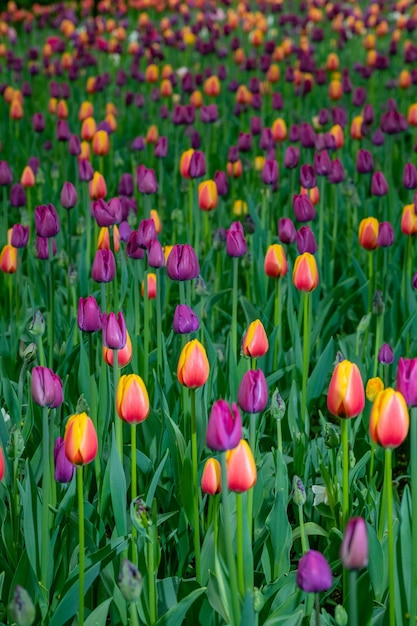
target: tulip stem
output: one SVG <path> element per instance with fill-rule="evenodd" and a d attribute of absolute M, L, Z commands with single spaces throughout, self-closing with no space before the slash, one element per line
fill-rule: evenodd
<path fill-rule="evenodd" d="M 303 429 L 304 431 L 306 427 L 307 394 L 307 384 L 310 353 L 310 305 L 309 307 L 310 298 L 309 300 L 310 292 L 303 292 L 303 303 L 304 307 L 303 318 L 303 360 L 302 383 L 302 390 L 301 413 Z"/>
<path fill-rule="evenodd" d="M 198 456 L 197 437 L 196 414 L 196 406 L 195 389 L 190 389 L 191 411 L 191 446 L 192 464 L 193 486 L 193 535 L 195 554 L 195 563 L 196 579 L 200 584 L 201 578 L 200 540 L 199 515 L 199 499 L 198 476 Z"/>
<path fill-rule="evenodd" d="M 358 609 L 357 604 L 357 570 L 353 569 L 349 571 L 349 626 L 357 626 Z"/>
<path fill-rule="evenodd" d="M 232 299 L 232 324 L 231 328 L 232 334 L 232 347 L 235 360 L 237 357 L 237 312 L 238 290 L 238 267 L 239 257 L 233 257 L 233 276 Z"/>
<path fill-rule="evenodd" d="M 231 601 L 231 614 L 229 617 L 231 626 L 240 626 L 240 605 L 239 594 L 237 584 L 237 578 L 236 563 L 233 551 L 232 522 L 231 516 L 227 475 L 226 452 L 221 453 L 221 470 L 222 492 L 223 516 L 224 543 L 226 551 L 226 556 L 230 583 Z"/>
<path fill-rule="evenodd" d="M 273 359 L 273 371 L 277 370 L 278 362 L 278 349 L 282 347 L 282 289 L 281 280 L 277 279 L 275 282 L 275 290 L 274 317 L 274 327 L 276 331 Z"/>
<path fill-rule="evenodd" d="M 84 556 L 85 548 L 84 525 L 84 509 L 83 466 L 77 466 L 77 480 L 78 502 L 78 515 L 79 537 L 79 605 L 78 626 L 83 626 L 84 622 Z"/>
<path fill-rule="evenodd" d="M 325 176 L 321 176 L 320 195 L 319 218 L 319 232 L 318 251 L 319 267 L 321 272 L 323 272 L 323 256 L 324 234 L 324 214 L 326 210 L 325 203 Z"/>
<path fill-rule="evenodd" d="M 395 563 L 394 546 L 393 523 L 393 505 L 392 482 L 392 448 L 385 448 L 385 467 L 384 488 L 386 492 L 387 519 L 388 531 L 388 568 L 389 590 L 388 602 L 389 602 L 389 626 L 395 626 Z M 415 591 L 413 588 L 413 595 Z"/>
<path fill-rule="evenodd" d="M 162 323 L 161 300 L 161 287 L 160 280 L 161 276 L 158 268 L 156 271 L 157 278 L 156 281 L 156 312 L 157 334 L 157 367 L 158 375 L 160 375 L 162 368 Z"/>
<path fill-rule="evenodd" d="M 244 597 L 245 589 L 244 575 L 243 558 L 243 527 L 242 504 L 242 493 L 236 493 L 236 503 L 237 525 L 237 559 L 238 581 L 239 590 L 242 597 Z"/>
<path fill-rule="evenodd" d="M 302 553 L 305 555 L 309 548 L 308 546 L 308 542 L 305 530 L 304 522 L 303 509 L 303 505 L 299 503 L 298 508 L 299 518 L 300 534 L 302 549 Z"/>
<path fill-rule="evenodd" d="M 249 445 L 253 454 L 255 459 L 256 439 L 256 425 L 258 413 L 251 414 L 250 413 L 249 432 Z M 250 488 L 247 493 L 247 504 L 248 522 L 249 536 L 252 541 L 253 515 L 253 488 Z"/>
<path fill-rule="evenodd" d="M 320 626 L 320 604 L 319 595 L 317 592 L 315 595 L 315 615 L 316 619 L 315 620 L 316 626 Z"/>
<path fill-rule="evenodd" d="M 131 501 L 134 502 L 136 498 L 137 494 L 137 472 L 136 453 L 137 449 L 136 438 L 136 424 L 132 422 L 131 429 Z M 137 566 L 138 562 L 137 554 L 137 531 L 136 527 L 132 524 L 132 563 Z"/>
<path fill-rule="evenodd" d="M 46 601 L 49 595 L 47 582 L 49 563 L 49 515 L 50 483 L 49 436 L 49 420 L 48 407 L 44 406 L 42 410 L 42 462 L 43 466 L 42 489 L 43 500 L 42 503 L 42 540 L 41 563 L 41 583 Z"/>
<path fill-rule="evenodd" d="M 139 626 L 139 620 L 137 611 L 136 602 L 131 602 L 129 606 L 130 621 L 132 626 Z"/>
<path fill-rule="evenodd" d="M 113 370 L 114 394 L 115 410 L 114 414 L 115 418 L 115 427 L 116 445 L 121 463 L 123 464 L 123 425 L 121 420 L 118 416 L 117 405 L 117 397 L 119 378 L 118 355 L 118 350 L 114 349 L 113 352 Z"/>
<path fill-rule="evenodd" d="M 49 275 L 49 302 L 48 335 L 49 348 L 48 357 L 48 362 L 51 369 L 53 368 L 54 341 L 55 327 L 54 323 L 55 321 L 54 284 L 54 266 L 52 261 L 53 253 L 53 247 L 52 238 L 48 238 L 48 253 Z"/>
<path fill-rule="evenodd" d="M 412 406 L 411 411 L 410 438 L 411 460 L 411 483 L 412 505 L 412 554 L 417 555 L 417 408 Z M 416 558 L 411 558 L 411 575 L 410 580 L 411 584 L 410 595 L 410 625 L 413 624 L 415 626 L 417 609 L 417 567 Z"/>
<path fill-rule="evenodd" d="M 194 217 L 193 213 L 194 197 L 194 183 L 193 179 L 189 179 L 189 218 L 188 222 L 189 230 L 189 241 L 192 242 L 193 238 L 193 229 Z M 196 252 L 198 254 L 197 249 Z"/>
<path fill-rule="evenodd" d="M 373 271 L 373 255 L 371 250 L 369 253 L 368 251 L 368 269 L 369 279 L 368 302 L 368 312 L 369 314 L 372 310 L 373 288 L 374 277 L 373 276 L 374 272 Z M 366 339 L 368 332 L 369 326 L 368 326 L 367 330 Z"/>
<path fill-rule="evenodd" d="M 341 422 L 342 455 L 343 484 L 343 493 L 342 526 L 344 530 L 347 523 L 349 515 L 349 434 L 348 430 L 349 426 L 347 419 L 342 419 Z"/>
<path fill-rule="evenodd" d="M 143 371 L 144 375 L 143 378 L 146 386 L 148 384 L 149 370 L 149 335 L 150 313 L 149 308 L 150 302 L 148 296 L 148 272 L 145 268 L 144 277 L 144 344 Z"/>
<path fill-rule="evenodd" d="M 134 294 L 133 292 L 134 298 L 135 324 L 134 323 L 135 332 L 135 336 L 138 337 L 140 332 L 140 302 L 139 298 L 140 282 L 141 282 L 140 275 L 140 268 L 138 260 L 132 259 L 133 264 L 134 282 L 133 286 Z"/>

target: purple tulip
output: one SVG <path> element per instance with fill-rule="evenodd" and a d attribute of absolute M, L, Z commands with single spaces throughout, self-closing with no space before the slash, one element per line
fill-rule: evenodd
<path fill-rule="evenodd" d="M 92 266 L 91 275 L 93 280 L 100 283 L 105 283 L 110 282 L 113 280 L 116 273 L 116 266 L 114 254 L 110 249 L 97 249 Z"/>
<path fill-rule="evenodd" d="M 309 550 L 299 561 L 297 572 L 297 584 L 303 591 L 316 593 L 329 590 L 332 585 L 332 575 L 330 567 L 325 557 L 320 552 L 313 550 Z"/>
<path fill-rule="evenodd" d="M 389 247 L 393 244 L 394 240 L 394 230 L 390 222 L 379 222 L 379 229 L 377 242 L 379 247 Z"/>
<path fill-rule="evenodd" d="M 64 142 L 69 141 L 69 140 L 71 136 L 71 132 L 69 128 L 67 120 L 61 119 L 59 119 L 57 123 L 56 133 L 56 137 L 57 141 Z"/>
<path fill-rule="evenodd" d="M 60 198 L 61 205 L 66 209 L 71 209 L 76 205 L 77 201 L 77 192 L 73 184 L 69 182 L 65 182 L 62 188 Z"/>
<path fill-rule="evenodd" d="M 37 236 L 36 242 L 37 258 L 41 260 L 48 260 L 50 257 L 51 253 L 53 258 L 56 254 L 57 250 L 55 239 L 53 237 L 49 238 Z"/>
<path fill-rule="evenodd" d="M 383 364 L 384 365 L 389 365 L 393 363 L 394 359 L 394 354 L 393 350 L 389 344 L 388 343 L 384 343 L 379 350 L 378 355 L 378 362 Z"/>
<path fill-rule="evenodd" d="M 134 191 L 133 184 L 133 179 L 132 174 L 128 173 L 123 173 L 120 179 L 118 186 L 118 195 L 126 196 L 130 197 L 133 196 Z"/>
<path fill-rule="evenodd" d="M 294 224 L 290 218 L 280 218 L 278 224 L 278 236 L 281 242 L 286 244 L 290 244 L 296 242 L 296 230 Z"/>
<path fill-rule="evenodd" d="M 262 180 L 264 184 L 271 185 L 276 185 L 278 181 L 279 173 L 278 164 L 275 159 L 269 160 L 271 159 L 266 159 L 262 171 Z"/>
<path fill-rule="evenodd" d="M 417 188 L 417 169 L 413 163 L 405 163 L 403 172 L 403 176 L 402 180 L 404 188 L 412 190 Z"/>
<path fill-rule="evenodd" d="M 154 239 L 148 247 L 148 263 L 150 267 L 155 268 L 162 268 L 165 264 L 165 259 L 163 249 L 158 239 Z"/>
<path fill-rule="evenodd" d="M 356 169 L 358 173 L 363 174 L 373 173 L 374 166 L 372 154 L 368 151 L 363 149 L 359 149 L 356 160 Z"/>
<path fill-rule="evenodd" d="M 51 204 L 46 205 L 40 205 L 35 207 L 35 226 L 36 234 L 40 237 L 46 238 L 53 237 L 58 234 L 60 227 L 59 219 L 55 207 Z"/>
<path fill-rule="evenodd" d="M 157 158 L 164 158 L 167 156 L 168 148 L 168 144 L 167 137 L 163 136 L 159 137 L 155 145 L 154 150 L 154 156 Z"/>
<path fill-rule="evenodd" d="M 78 135 L 72 134 L 70 137 L 68 145 L 68 151 L 70 155 L 75 156 L 79 156 L 81 153 L 81 144 L 80 139 Z"/>
<path fill-rule="evenodd" d="M 84 332 L 95 332 L 101 329 L 102 325 L 100 308 L 96 300 L 93 296 L 89 296 L 86 298 L 79 298 L 77 320 L 79 329 Z"/>
<path fill-rule="evenodd" d="M 238 392 L 238 402 L 241 409 L 246 412 L 253 414 L 262 412 L 266 407 L 268 400 L 268 388 L 265 376 L 262 370 L 255 370 L 251 369 L 244 374 L 241 381 Z"/>
<path fill-rule="evenodd" d="M 94 170 L 89 160 L 85 159 L 78 159 L 78 173 L 80 181 L 87 182 L 92 181 L 94 174 Z"/>
<path fill-rule="evenodd" d="M 315 132 L 311 125 L 307 123 L 303 122 L 299 128 L 299 136 L 301 144 L 304 148 L 311 148 L 315 147 Z"/>
<path fill-rule="evenodd" d="M 126 251 L 128 257 L 135 259 L 140 259 L 144 258 L 144 248 L 139 245 L 140 239 L 138 230 L 136 230 L 131 232 L 127 242 Z"/>
<path fill-rule="evenodd" d="M 300 222 L 307 222 L 315 219 L 316 215 L 315 209 L 308 195 L 297 195 L 297 194 L 293 196 L 293 209 L 296 220 Z"/>
<path fill-rule="evenodd" d="M 124 219 L 120 224 L 119 227 L 119 237 L 121 242 L 127 243 L 132 232 L 132 229 L 129 223 Z"/>
<path fill-rule="evenodd" d="M 223 451 L 235 448 L 239 443 L 242 437 L 242 422 L 240 412 L 238 407 L 234 402 L 231 406 L 224 400 L 217 400 L 213 405 L 210 414 L 206 434 L 206 440 L 208 447 L 214 450 Z"/>
<path fill-rule="evenodd" d="M 218 195 L 221 196 L 226 195 L 228 192 L 228 183 L 226 174 L 222 171 L 216 171 L 214 175 L 214 181 L 216 185 Z"/>
<path fill-rule="evenodd" d="M 4 161 L 0 161 L 0 186 L 6 186 L 11 184 L 13 180 L 12 172 L 11 171 L 8 162 L 3 160 Z"/>
<path fill-rule="evenodd" d="M 252 137 L 250 133 L 246 133 L 240 132 L 239 134 L 237 146 L 239 151 L 242 152 L 248 152 L 251 150 L 252 146 Z"/>
<path fill-rule="evenodd" d="M 138 136 L 133 140 L 131 145 L 131 149 L 135 151 L 141 151 L 145 149 L 145 144 L 144 140 L 142 136 Z"/>
<path fill-rule="evenodd" d="M 378 171 L 372 175 L 371 186 L 371 194 L 375 196 L 383 196 L 388 194 L 388 185 L 386 180 L 382 172 Z"/>
<path fill-rule="evenodd" d="M 348 520 L 340 550 L 340 556 L 343 566 L 349 570 L 356 570 L 366 567 L 368 563 L 368 540 L 366 524 L 365 520 L 361 517 L 354 517 Z"/>
<path fill-rule="evenodd" d="M 320 152 L 315 152 L 314 157 L 314 167 L 315 171 L 318 176 L 329 176 L 332 172 L 333 165 L 328 153 L 325 149 Z"/>
<path fill-rule="evenodd" d="M 229 256 L 236 257 L 240 257 L 245 255 L 247 250 L 247 246 L 246 241 L 244 235 L 243 227 L 241 223 L 236 221 L 232 223 L 230 227 L 226 232 L 226 251 Z"/>
<path fill-rule="evenodd" d="M 116 318 L 116 313 L 110 312 L 109 314 L 103 313 L 102 316 L 102 337 L 104 346 L 110 349 L 117 350 L 123 349 L 126 344 L 126 326 L 123 314 L 119 312 Z"/>
<path fill-rule="evenodd" d="M 303 164 L 300 169 L 300 185 L 307 189 L 315 187 L 317 183 L 316 180 L 316 175 L 313 166 L 310 164 Z"/>
<path fill-rule="evenodd" d="M 268 150 L 272 148 L 274 148 L 275 144 L 272 134 L 272 132 L 270 128 L 264 128 L 262 131 L 259 142 L 259 145 L 260 149 L 264 150 Z"/>
<path fill-rule="evenodd" d="M 284 158 L 284 166 L 288 169 L 294 169 L 298 164 L 300 156 L 300 151 L 298 147 L 288 146 L 285 153 Z"/>
<path fill-rule="evenodd" d="M 191 308 L 184 304 L 180 304 L 176 306 L 174 313 L 173 326 L 173 332 L 180 334 L 188 334 L 197 331 L 199 328 L 199 321 L 197 316 Z"/>
<path fill-rule="evenodd" d="M 37 366 L 32 369 L 31 382 L 31 393 L 33 401 L 40 406 L 55 408 L 61 404 L 63 400 L 62 391 L 62 382 L 59 376 L 54 373 L 51 369 L 41 366 Z"/>
<path fill-rule="evenodd" d="M 34 132 L 40 133 L 44 131 L 45 129 L 45 119 L 43 114 L 38 112 L 37 112 L 33 114 L 32 119 L 32 125 Z"/>
<path fill-rule="evenodd" d="M 141 220 L 138 230 L 138 236 L 137 241 L 139 246 L 144 249 L 148 249 L 150 245 L 157 237 L 156 229 L 154 220 L 151 218 Z"/>
<path fill-rule="evenodd" d="M 296 236 L 297 238 L 297 248 L 300 255 L 306 252 L 313 254 L 317 251 L 317 245 L 315 237 L 313 231 L 307 226 L 302 226 L 297 232 Z"/>
<path fill-rule="evenodd" d="M 384 135 L 381 129 L 379 127 L 375 132 L 372 137 L 372 144 L 376 146 L 380 146 L 384 144 L 385 140 Z"/>
<path fill-rule="evenodd" d="M 332 164 L 332 171 L 328 177 L 329 182 L 333 184 L 338 184 L 344 181 L 345 175 L 344 169 L 342 164 L 338 158 L 335 158 Z"/>
<path fill-rule="evenodd" d="M 29 226 L 25 226 L 21 224 L 14 224 L 12 228 L 11 245 L 16 248 L 23 248 L 27 246 L 29 238 Z"/>
<path fill-rule="evenodd" d="M 155 171 L 151 168 L 147 169 L 144 165 L 140 165 L 140 166 L 136 168 L 136 180 L 138 188 L 140 193 L 147 194 L 155 194 L 158 190 L 158 183 L 156 179 Z"/>
<path fill-rule="evenodd" d="M 197 256 L 193 247 L 188 244 L 177 244 L 173 246 L 166 262 L 166 270 L 169 277 L 173 280 L 177 280 L 182 281 L 187 280 L 191 280 L 197 277 L 200 272 L 200 268 Z"/>
<path fill-rule="evenodd" d="M 65 445 L 63 437 L 57 437 L 54 448 L 54 467 L 55 465 L 54 476 L 56 481 L 63 484 L 71 482 L 75 469 L 75 467 L 67 458 L 65 454 Z"/>
<path fill-rule="evenodd" d="M 396 384 L 397 390 L 403 394 L 408 406 L 417 406 L 417 358 L 410 359 L 401 357 L 398 362 L 396 378 Z"/>
<path fill-rule="evenodd" d="M 206 173 L 206 163 L 204 153 L 195 149 L 191 157 L 189 165 L 188 173 L 190 178 L 199 178 L 203 177 Z"/>
<path fill-rule="evenodd" d="M 26 193 L 24 187 L 19 183 L 17 183 L 11 187 L 10 194 L 10 202 L 11 206 L 17 208 L 25 206 L 27 201 L 26 198 Z"/>

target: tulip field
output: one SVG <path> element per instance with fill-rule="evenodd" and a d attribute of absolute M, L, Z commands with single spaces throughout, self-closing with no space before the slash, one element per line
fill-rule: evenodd
<path fill-rule="evenodd" d="M 417 4 L 411 0 L 344 1 L 289 0 L 76 0 L 49 4 L 9 0 L 0 9 L 0 626 L 224 626 L 412 626 L 417 620 L 417 62 Z"/>

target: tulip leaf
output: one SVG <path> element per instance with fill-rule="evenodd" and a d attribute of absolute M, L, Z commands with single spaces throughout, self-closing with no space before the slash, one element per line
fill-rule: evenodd
<path fill-rule="evenodd" d="M 376 601 L 380 601 L 386 586 L 386 566 L 384 560 L 384 553 L 376 532 L 372 525 L 367 524 L 368 547 L 369 555 L 369 559 L 368 568 L 373 589 Z M 407 549 L 409 550 L 409 545 Z"/>
<path fill-rule="evenodd" d="M 40 555 L 41 545 L 37 538 L 41 537 L 41 504 L 37 488 L 31 467 L 27 460 L 26 467 L 26 473 L 22 488 L 22 507 L 25 512 L 23 519 L 23 533 L 29 562 L 35 575 L 39 576 L 40 572 Z"/>
<path fill-rule="evenodd" d="M 206 591 L 206 587 L 202 587 L 192 591 L 192 592 L 183 598 L 176 604 L 169 609 L 156 623 L 156 626 L 177 626 L 183 622 L 187 612 L 194 602 Z"/>
<path fill-rule="evenodd" d="M 277 463 L 276 474 L 277 478 L 275 492 L 274 504 L 267 517 L 265 524 L 269 531 L 271 539 L 274 558 L 273 580 L 289 572 L 290 566 L 291 534 L 291 526 L 289 522 L 287 513 L 288 495 L 288 487 L 287 470 L 285 462 L 279 451 L 277 451 Z"/>
<path fill-rule="evenodd" d="M 78 373 L 78 384 L 79 392 L 83 394 L 91 408 L 90 379 L 90 373 L 88 355 L 83 341 L 81 340 L 79 345 L 80 347 L 80 355 Z M 105 367 L 104 362 L 102 367 Z"/>
<path fill-rule="evenodd" d="M 303 608 L 299 607 L 293 612 L 289 613 L 283 615 L 281 611 L 271 614 L 268 618 L 264 623 L 264 626 L 301 626 L 303 620 L 304 614 Z M 298 598 L 298 593 L 293 595 Z"/>
<path fill-rule="evenodd" d="M 126 480 L 121 461 L 118 452 L 113 428 L 112 435 L 112 446 L 109 460 L 110 494 L 117 532 L 119 536 L 127 535 L 126 516 Z"/>
<path fill-rule="evenodd" d="M 184 459 L 180 478 L 179 489 L 180 500 L 184 508 L 184 512 L 191 527 L 193 527 L 193 480 L 192 465 L 190 453 L 190 447 L 188 446 Z"/>
<path fill-rule="evenodd" d="M 326 347 L 321 353 L 316 365 L 311 374 L 308 380 L 307 387 L 307 403 L 308 403 L 315 399 L 319 398 L 322 394 L 333 368 L 334 356 L 334 341 L 332 337 Z"/>
<path fill-rule="evenodd" d="M 328 537 L 328 532 L 316 523 L 312 522 L 305 522 L 304 527 L 305 533 L 309 536 L 317 536 Z M 292 543 L 301 537 L 300 527 L 298 526 L 297 528 L 293 529 L 292 534 Z"/>
<path fill-rule="evenodd" d="M 155 472 L 148 491 L 146 499 L 146 506 L 151 507 L 153 498 L 154 498 L 156 489 L 167 459 L 169 454 L 169 450 L 166 450 L 164 456 Z"/>
<path fill-rule="evenodd" d="M 84 623 L 85 626 L 106 626 L 109 609 L 110 605 L 113 600 L 111 597 L 103 602 L 97 607 L 94 610 L 87 618 Z"/>

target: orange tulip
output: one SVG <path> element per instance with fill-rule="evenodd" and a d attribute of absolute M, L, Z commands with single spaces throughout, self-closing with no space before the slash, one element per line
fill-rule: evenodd
<path fill-rule="evenodd" d="M 253 455 L 249 445 L 246 441 L 242 439 L 237 447 L 226 452 L 226 462 L 228 486 L 231 491 L 240 492 L 248 491 L 256 483 L 257 475 L 257 471 Z"/>
<path fill-rule="evenodd" d="M 242 354 L 247 357 L 256 358 L 264 355 L 268 351 L 269 345 L 268 338 L 266 334 L 265 329 L 261 321 L 257 319 L 250 324 L 242 340 Z"/>
<path fill-rule="evenodd" d="M 373 250 L 378 247 L 378 243 L 379 223 L 377 219 L 373 217 L 362 219 L 359 226 L 359 233 L 358 237 L 360 245 L 367 250 Z"/>
<path fill-rule="evenodd" d="M 0 254 L 0 269 L 5 273 L 11 274 L 16 272 L 17 266 L 17 249 L 11 245 L 7 243 L 3 248 Z"/>
<path fill-rule="evenodd" d="M 201 91 L 197 90 L 196 90 L 191 94 L 190 99 L 190 104 L 194 106 L 197 109 L 201 108 L 201 107 L 203 103 L 203 99 Z"/>
<path fill-rule="evenodd" d="M 311 292 L 317 287 L 319 280 L 318 270 L 315 258 L 312 254 L 305 252 L 305 253 L 297 257 L 294 266 L 292 279 L 294 285 L 298 290 L 306 292 Z"/>
<path fill-rule="evenodd" d="M 408 123 L 412 126 L 417 126 L 417 103 L 414 103 L 409 106 L 407 118 Z"/>
<path fill-rule="evenodd" d="M 226 167 L 227 175 L 233 178 L 237 178 L 241 177 L 243 170 L 242 162 L 239 158 L 237 161 L 232 162 L 228 162 Z"/>
<path fill-rule="evenodd" d="M 179 359 L 177 369 L 177 376 L 180 383 L 189 388 L 195 388 L 200 387 L 205 384 L 208 378 L 210 368 L 205 349 L 196 338 L 186 344 L 182 350 Z"/>
<path fill-rule="evenodd" d="M 99 232 L 97 244 L 97 249 L 111 249 L 110 242 L 110 236 L 108 227 L 102 227 Z M 120 239 L 119 230 L 117 225 L 113 225 L 113 251 L 117 253 L 120 249 Z"/>
<path fill-rule="evenodd" d="M 106 155 L 109 151 L 109 138 L 108 133 L 104 130 L 98 130 L 94 135 L 92 145 L 93 150 L 94 154 L 98 156 L 102 156 Z"/>
<path fill-rule="evenodd" d="M 402 214 L 401 223 L 401 230 L 403 234 L 408 235 L 413 235 L 417 233 L 417 217 L 414 208 L 414 204 L 409 204 L 404 206 Z"/>
<path fill-rule="evenodd" d="M 21 176 L 21 181 L 22 186 L 26 188 L 35 186 L 35 176 L 33 171 L 29 165 L 27 165 L 24 169 Z"/>
<path fill-rule="evenodd" d="M 80 147 L 81 149 L 80 155 L 79 153 L 78 158 L 80 161 L 81 159 L 90 160 L 91 155 L 90 144 L 86 141 L 81 141 Z"/>
<path fill-rule="evenodd" d="M 280 244 L 273 244 L 268 247 L 265 257 L 264 264 L 264 270 L 266 275 L 272 278 L 278 278 L 282 277 L 286 275 L 288 271 L 288 265 L 284 249 Z"/>
<path fill-rule="evenodd" d="M 68 460 L 75 465 L 82 465 L 90 463 L 96 456 L 98 448 L 98 444 L 97 435 L 92 420 L 84 411 L 83 413 L 73 414 L 69 419 L 66 425 L 64 438 L 65 454 Z"/>
<path fill-rule="evenodd" d="M 149 300 L 151 299 L 155 299 L 157 294 L 157 277 L 155 273 L 148 273 L 147 278 L 147 287 L 148 293 L 147 295 Z M 144 281 L 142 281 L 141 286 L 141 294 L 143 298 L 145 294 L 144 291 Z"/>
<path fill-rule="evenodd" d="M 355 116 L 352 120 L 350 128 L 350 134 L 352 139 L 360 140 L 363 139 L 363 135 L 362 130 L 363 119 L 362 116 Z"/>
<path fill-rule="evenodd" d="M 156 209 L 151 209 L 150 214 L 150 216 L 153 220 L 155 225 L 156 233 L 159 235 L 162 231 L 162 223 L 158 213 Z"/>
<path fill-rule="evenodd" d="M 216 208 L 218 202 L 218 198 L 217 187 L 214 180 L 208 180 L 200 183 L 198 187 L 198 200 L 200 209 L 206 211 L 210 211 Z"/>
<path fill-rule="evenodd" d="M 57 109 L 56 113 L 58 118 L 61 119 L 67 119 L 69 114 L 68 107 L 66 100 L 60 100 L 57 105 Z"/>
<path fill-rule="evenodd" d="M 396 448 L 404 441 L 408 433 L 409 425 L 409 414 L 406 402 L 403 395 L 392 388 L 387 388 L 380 392 L 376 397 L 371 411 L 369 428 L 371 437 L 374 442 L 385 448 Z"/>
<path fill-rule="evenodd" d="M 145 78 L 146 82 L 152 83 L 156 83 L 159 79 L 159 69 L 157 65 L 155 64 L 151 64 L 149 65 L 148 65 L 145 71 Z"/>
<path fill-rule="evenodd" d="M 189 168 L 192 155 L 194 151 L 191 147 L 190 149 L 189 149 L 182 153 L 180 160 L 179 168 L 181 176 L 185 178 L 190 178 L 189 173 Z"/>
<path fill-rule="evenodd" d="M 273 138 L 275 142 L 281 142 L 285 140 L 287 136 L 287 128 L 285 120 L 281 118 L 277 118 L 272 124 L 271 131 Z"/>
<path fill-rule="evenodd" d="M 204 467 L 202 476 L 201 481 L 201 487 L 203 492 L 211 495 L 215 495 L 221 492 L 221 466 L 218 460 L 214 458 L 209 458 L 206 462 Z"/>
<path fill-rule="evenodd" d="M 328 91 L 329 95 L 329 98 L 334 101 L 336 101 L 342 98 L 343 94 L 343 90 L 341 81 L 338 79 L 334 79 L 330 82 Z"/>
<path fill-rule="evenodd" d="M 128 331 L 126 329 L 126 342 L 125 346 L 121 349 L 117 351 L 117 359 L 119 368 L 125 367 L 131 361 L 132 355 L 132 345 Z M 112 367 L 114 363 L 114 350 L 110 349 L 103 345 L 103 358 L 107 365 Z"/>
<path fill-rule="evenodd" d="M 336 365 L 330 383 L 327 399 L 327 403 L 328 409 L 332 414 L 341 418 L 351 418 L 355 417 L 361 413 L 365 404 L 365 396 L 362 378 L 358 366 L 348 360 L 344 360 Z"/>
<path fill-rule="evenodd" d="M 167 78 L 166 78 L 161 81 L 160 89 L 160 93 L 162 97 L 170 97 L 172 94 L 173 90 L 171 81 Z"/>
<path fill-rule="evenodd" d="M 93 176 L 93 179 L 89 183 L 89 194 L 91 200 L 97 200 L 103 198 L 107 195 L 107 189 L 104 177 L 100 173 L 96 171 Z"/>
<path fill-rule="evenodd" d="M 85 141 L 91 141 L 96 133 L 96 123 L 93 117 L 88 117 L 83 120 L 81 128 L 81 139 Z"/>
<path fill-rule="evenodd" d="M 219 95 L 221 90 L 221 86 L 219 78 L 214 75 L 207 78 L 204 83 L 203 88 L 205 95 L 214 97 Z"/>
<path fill-rule="evenodd" d="M 336 144 L 336 148 L 339 149 L 344 146 L 344 138 L 343 131 L 342 127 L 338 124 L 337 124 L 333 126 L 332 127 L 329 132 L 335 139 Z"/>
<path fill-rule="evenodd" d="M 142 422 L 148 417 L 150 409 L 148 393 L 144 382 L 140 376 L 136 374 L 130 374 L 121 376 L 118 384 L 116 400 L 117 411 L 120 418 L 129 423 L 136 424 Z"/>
<path fill-rule="evenodd" d="M 13 98 L 13 99 L 10 106 L 10 115 L 11 119 L 18 120 L 22 119 L 23 117 L 23 107 L 21 102 L 17 98 Z"/>

